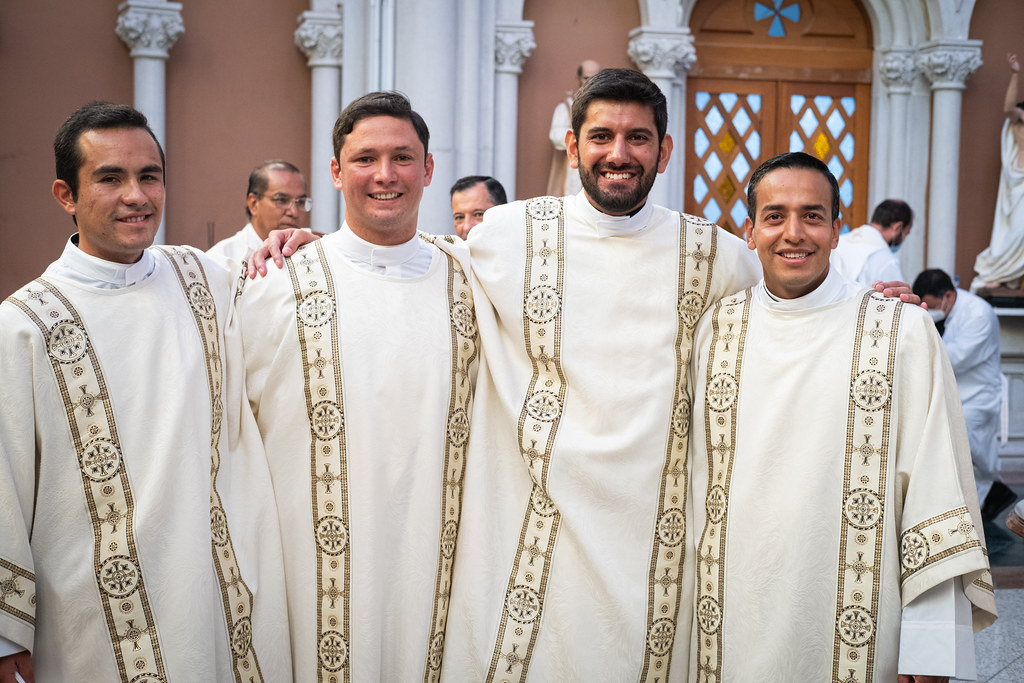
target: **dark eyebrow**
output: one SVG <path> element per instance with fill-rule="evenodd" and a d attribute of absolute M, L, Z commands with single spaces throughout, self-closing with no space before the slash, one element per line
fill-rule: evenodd
<path fill-rule="evenodd" d="M 638 127 L 632 128 L 626 131 L 627 134 L 641 133 L 652 136 L 654 135 L 654 131 L 648 127 L 640 126 Z M 586 129 L 586 134 L 590 135 L 596 132 L 601 133 L 610 133 L 612 128 L 600 126 L 594 126 Z"/>
<path fill-rule="evenodd" d="M 112 165 L 104 165 L 98 167 L 93 171 L 93 175 L 96 176 L 110 174 L 123 174 L 127 173 L 126 169 Z M 140 172 L 143 173 L 163 173 L 163 168 L 159 165 L 154 164 L 142 168 Z"/>
<path fill-rule="evenodd" d="M 785 210 L 785 206 L 781 204 L 770 204 L 763 207 L 762 208 L 759 213 L 763 213 L 783 211 Z M 812 211 L 824 212 L 825 208 L 823 204 L 808 204 L 800 207 L 800 211 Z"/>

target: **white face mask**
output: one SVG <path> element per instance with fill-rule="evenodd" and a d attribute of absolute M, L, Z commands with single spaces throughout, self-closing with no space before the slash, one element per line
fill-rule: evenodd
<path fill-rule="evenodd" d="M 938 323 L 944 321 L 946 317 L 946 312 L 941 309 L 928 309 L 927 312 L 935 323 Z"/>

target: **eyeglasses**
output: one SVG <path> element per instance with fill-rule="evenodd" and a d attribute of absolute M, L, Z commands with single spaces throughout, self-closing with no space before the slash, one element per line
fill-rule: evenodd
<path fill-rule="evenodd" d="M 312 199 L 307 196 L 302 196 L 293 198 L 290 195 L 278 193 L 267 197 L 279 210 L 287 210 L 293 203 L 299 210 L 310 211 L 312 206 Z M 262 197 L 267 195 L 259 195 Z"/>

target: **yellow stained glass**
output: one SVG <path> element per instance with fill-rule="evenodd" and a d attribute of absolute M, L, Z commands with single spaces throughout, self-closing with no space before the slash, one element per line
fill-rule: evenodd
<path fill-rule="evenodd" d="M 719 143 L 720 148 L 728 157 L 731 153 L 737 144 L 731 134 L 727 131 Z"/>
<path fill-rule="evenodd" d="M 723 198 L 726 204 L 730 204 L 736 192 L 736 188 L 727 173 L 725 178 L 718 188 L 720 196 Z"/>
<path fill-rule="evenodd" d="M 827 138 L 823 132 L 820 131 L 814 143 L 814 149 L 819 159 L 823 161 L 830 150 L 830 146 Z"/>

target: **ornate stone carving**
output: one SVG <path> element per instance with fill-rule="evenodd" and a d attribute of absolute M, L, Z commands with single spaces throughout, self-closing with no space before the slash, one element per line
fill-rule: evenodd
<path fill-rule="evenodd" d="M 523 22 L 515 24 L 499 24 L 496 31 L 495 40 L 495 62 L 496 70 L 520 74 L 522 65 L 536 47 L 532 29 L 532 22 Z"/>
<path fill-rule="evenodd" d="M 296 44 L 308 59 L 308 66 L 331 66 L 340 67 L 342 63 L 343 35 L 343 21 L 340 13 L 307 11 L 300 16 L 300 24 L 294 34 Z"/>
<path fill-rule="evenodd" d="M 916 59 L 916 52 L 913 48 L 897 47 L 886 51 L 879 64 L 879 73 L 883 82 L 891 91 L 906 92 L 910 90 L 920 74 Z"/>
<path fill-rule="evenodd" d="M 150 57 L 165 59 L 169 58 L 169 50 L 184 32 L 184 25 L 180 13 L 182 5 L 176 2 L 164 2 L 157 0 L 128 0 L 120 5 L 116 29 L 116 33 L 130 48 L 132 57 Z"/>
<path fill-rule="evenodd" d="M 628 55 L 643 72 L 652 77 L 673 77 L 682 72 L 688 71 L 696 61 L 696 53 L 693 43 L 693 39 L 688 29 L 663 30 L 640 27 L 630 32 Z"/>
<path fill-rule="evenodd" d="M 917 59 L 917 65 L 932 84 L 933 89 L 964 89 L 966 80 L 983 64 L 980 55 L 980 41 L 971 41 L 952 43 L 933 43 L 925 45 Z"/>

